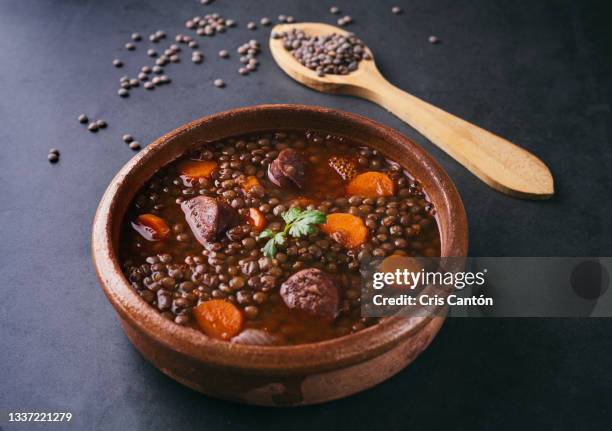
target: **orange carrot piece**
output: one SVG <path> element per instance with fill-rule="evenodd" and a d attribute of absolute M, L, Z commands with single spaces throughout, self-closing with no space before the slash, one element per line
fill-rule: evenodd
<path fill-rule="evenodd" d="M 346 213 L 335 213 L 327 215 L 325 224 L 321 225 L 321 230 L 331 236 L 332 239 L 349 249 L 357 247 L 365 242 L 368 236 L 368 230 L 362 220 L 362 219 L 354 215 Z"/>
<path fill-rule="evenodd" d="M 200 328 L 204 333 L 212 338 L 223 340 L 229 340 L 240 332 L 243 326 L 244 317 L 241 311 L 230 302 L 219 299 L 214 299 L 199 304 L 194 310 L 194 314 L 197 322 Z"/>
<path fill-rule="evenodd" d="M 395 194 L 395 184 L 391 178 L 385 174 L 380 172 L 370 171 L 358 175 L 351 180 L 347 186 L 347 194 L 352 196 L 354 195 L 372 198 L 383 196 L 391 196 Z"/>
<path fill-rule="evenodd" d="M 168 236 L 170 232 L 170 229 L 166 222 L 161 218 L 153 214 L 142 214 L 137 217 L 137 223 L 132 223 L 132 225 L 136 231 L 140 233 L 144 238 L 150 241 L 158 241 L 165 240 Z"/>
<path fill-rule="evenodd" d="M 260 182 L 256 176 L 248 176 L 242 184 L 241 186 L 243 190 L 247 193 L 253 189 L 254 187 L 261 186 Z"/>
<path fill-rule="evenodd" d="M 178 169 L 181 175 L 187 179 L 192 180 L 196 180 L 200 178 L 209 178 L 212 172 L 216 169 L 217 165 L 216 161 L 208 160 L 201 161 L 191 160 L 187 160 L 179 165 Z"/>
<path fill-rule="evenodd" d="M 249 212 L 247 221 L 256 231 L 260 231 L 264 228 L 266 224 L 266 220 L 264 215 L 259 209 L 255 208 L 249 208 Z"/>

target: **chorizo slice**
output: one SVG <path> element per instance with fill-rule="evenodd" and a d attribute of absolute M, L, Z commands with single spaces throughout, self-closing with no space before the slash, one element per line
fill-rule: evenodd
<path fill-rule="evenodd" d="M 235 336 L 231 339 L 231 342 L 239 344 L 243 344 L 263 346 L 270 346 L 282 344 L 283 340 L 281 336 L 274 334 L 272 334 L 266 331 L 258 329 L 245 329 L 239 334 Z"/>
<path fill-rule="evenodd" d="M 204 246 L 213 241 L 229 229 L 239 224 L 240 220 L 239 214 L 229 205 L 212 197 L 204 196 L 199 196 L 181 203 L 181 208 L 185 214 L 185 218 L 195 237 Z"/>
<path fill-rule="evenodd" d="M 274 184 L 280 187 L 286 187 L 293 184 L 299 188 L 303 187 L 305 179 L 305 166 L 304 159 L 301 153 L 293 149 L 288 148 L 282 150 L 276 158 L 268 167 L 268 177 Z"/>
<path fill-rule="evenodd" d="M 326 273 L 316 268 L 310 268 L 299 271 L 290 277 L 281 285 L 280 294 L 285 304 L 288 308 L 302 311 L 313 316 L 328 319 L 333 319 L 338 315 L 339 294 L 332 277 Z"/>

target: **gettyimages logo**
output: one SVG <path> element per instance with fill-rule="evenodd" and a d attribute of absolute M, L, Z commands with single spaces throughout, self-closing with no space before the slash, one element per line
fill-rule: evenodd
<path fill-rule="evenodd" d="M 372 287 L 377 290 L 382 289 L 387 286 L 403 287 L 408 288 L 413 290 L 420 286 L 433 284 L 460 289 L 473 286 L 481 286 L 485 284 L 485 278 L 486 270 L 475 272 L 456 272 L 426 271 L 424 268 L 416 272 L 407 268 L 396 268 L 394 272 L 374 272 Z"/>

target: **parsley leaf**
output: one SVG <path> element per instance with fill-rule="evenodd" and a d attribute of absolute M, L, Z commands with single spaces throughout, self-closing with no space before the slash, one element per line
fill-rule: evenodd
<path fill-rule="evenodd" d="M 258 239 L 273 238 L 275 234 L 275 232 L 270 229 L 266 229 L 260 233 L 257 238 Z"/>
<path fill-rule="evenodd" d="M 281 245 L 285 243 L 286 235 L 286 233 L 284 232 L 277 232 L 274 238 L 276 244 Z"/>
<path fill-rule="evenodd" d="M 275 256 L 277 251 L 275 239 L 270 239 L 265 245 L 262 249 L 264 256 L 271 257 Z"/>
<path fill-rule="evenodd" d="M 281 215 L 286 224 L 284 230 L 280 232 L 275 232 L 270 229 L 266 229 L 260 233 L 257 239 L 264 239 L 269 238 L 267 242 L 262 249 L 264 256 L 272 258 L 277 254 L 277 246 L 285 243 L 287 234 L 293 237 L 298 237 L 316 233 L 316 225 L 326 223 L 326 216 L 323 212 L 316 210 L 311 210 L 303 211 L 299 208 L 294 207 L 285 212 Z"/>
<path fill-rule="evenodd" d="M 293 222 L 300 216 L 301 212 L 300 208 L 296 207 L 293 207 L 287 211 L 282 214 L 282 217 L 286 224 L 292 223 Z"/>
<path fill-rule="evenodd" d="M 326 222 L 326 216 L 323 212 L 316 210 L 309 210 L 303 212 L 299 215 L 294 223 L 299 222 L 301 223 L 314 225 L 315 224 L 322 224 Z"/>

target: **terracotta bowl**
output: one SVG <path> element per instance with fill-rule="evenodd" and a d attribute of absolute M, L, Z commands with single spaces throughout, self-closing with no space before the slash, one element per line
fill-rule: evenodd
<path fill-rule="evenodd" d="M 112 305 L 128 338 L 144 357 L 165 374 L 191 388 L 211 396 L 253 404 L 280 406 L 313 404 L 347 396 L 373 386 L 394 375 L 414 360 L 430 343 L 442 325 L 444 317 L 394 317 L 354 334 L 322 342 L 293 346 L 267 347 L 240 345 L 211 339 L 195 329 L 179 326 L 165 319 L 134 292 L 121 271 L 116 252 L 122 220 L 138 189 L 160 168 L 203 140 L 212 141 L 240 134 L 269 130 L 303 129 L 326 131 L 345 136 L 373 147 L 400 163 L 421 182 L 437 210 L 442 256 L 466 256 L 468 236 L 466 216 L 462 202 L 450 178 L 425 151 L 400 133 L 370 120 L 353 114 L 319 107 L 296 105 L 261 105 L 231 110 L 195 120 L 161 137 L 127 163 L 114 178 L 102 198 L 94 220 L 92 242 L 93 259 L 99 282 Z"/>

